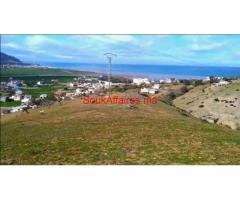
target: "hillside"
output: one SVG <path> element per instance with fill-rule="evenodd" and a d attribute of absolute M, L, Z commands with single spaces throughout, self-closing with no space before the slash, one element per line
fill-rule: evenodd
<path fill-rule="evenodd" d="M 232 129 L 236 129 L 240 128 L 240 80 L 235 80 L 230 84 L 226 86 L 219 86 L 219 87 L 212 85 L 203 85 L 195 88 L 186 93 L 185 95 L 181 96 L 174 101 L 175 106 L 176 106 L 191 113 L 192 115 L 205 120 L 209 122 L 226 125 L 232 128 Z"/>
<path fill-rule="evenodd" d="M 1 63 L 0 64 L 3 65 L 12 64 L 16 64 L 20 65 L 23 64 L 22 61 L 21 61 L 15 57 L 13 56 L 8 55 L 4 53 L 0 52 Z"/>
<path fill-rule="evenodd" d="M 61 106 L 55 105 L 49 108 L 43 108 L 44 112 L 39 112 L 42 109 L 30 110 L 30 114 L 20 113 L 2 116 L 1 119 L 1 158 L 2 164 L 240 164 L 240 132 L 232 130 L 226 127 L 214 124 L 210 124 L 196 118 L 189 116 L 173 107 L 160 102 L 158 104 L 146 105 L 142 104 L 136 109 L 130 110 L 122 105 L 87 105 L 82 103 L 80 99 L 66 102 Z M 133 91 L 127 93 L 124 95 L 136 95 Z"/>

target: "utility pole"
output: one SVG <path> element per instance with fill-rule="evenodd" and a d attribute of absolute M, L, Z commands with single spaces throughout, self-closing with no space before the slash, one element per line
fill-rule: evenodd
<path fill-rule="evenodd" d="M 114 56 L 118 56 L 116 54 L 110 53 L 105 53 L 104 55 L 107 57 L 108 61 L 108 78 L 109 86 L 108 90 L 109 94 L 109 98 L 111 95 L 111 85 L 110 80 L 111 82 L 112 67 L 112 57 Z"/>

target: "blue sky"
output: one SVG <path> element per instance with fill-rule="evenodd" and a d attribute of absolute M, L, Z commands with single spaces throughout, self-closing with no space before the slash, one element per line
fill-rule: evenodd
<path fill-rule="evenodd" d="M 8 54 L 15 56 L 25 62 L 39 63 L 50 62 L 58 62 L 101 63 L 105 63 L 106 59 L 103 53 L 110 52 L 118 54 L 117 58 L 114 58 L 114 63 L 139 64 L 181 65 L 228 66 L 240 67 L 240 35 L 1 35 L 1 51 Z"/>

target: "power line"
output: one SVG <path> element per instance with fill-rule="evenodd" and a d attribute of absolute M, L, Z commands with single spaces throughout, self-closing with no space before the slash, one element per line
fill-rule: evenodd
<path fill-rule="evenodd" d="M 108 68 L 109 66 L 108 71 L 108 80 L 109 86 L 108 90 L 109 94 L 109 98 L 111 95 L 111 83 L 110 85 L 112 70 L 112 57 L 115 56 L 115 57 L 118 55 L 111 53 L 105 53 L 104 55 L 107 57 L 108 61 Z"/>

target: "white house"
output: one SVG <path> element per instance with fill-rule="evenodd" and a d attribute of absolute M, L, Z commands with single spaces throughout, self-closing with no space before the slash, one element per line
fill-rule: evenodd
<path fill-rule="evenodd" d="M 28 104 L 31 100 L 32 96 L 30 95 L 25 95 L 23 99 L 21 99 L 21 103 L 26 104 Z"/>
<path fill-rule="evenodd" d="M 144 84 L 150 84 L 150 81 L 146 78 L 133 78 L 133 84 L 139 85 Z"/>
<path fill-rule="evenodd" d="M 158 93 L 157 92 L 157 89 L 151 88 L 141 88 L 140 93 L 154 94 Z"/>
<path fill-rule="evenodd" d="M 148 93 L 151 94 L 156 94 L 158 90 L 153 88 L 150 88 Z"/>
<path fill-rule="evenodd" d="M 2 102 L 6 102 L 6 96 L 2 96 L 4 97 L 0 97 L 0 101 Z"/>
<path fill-rule="evenodd" d="M 70 88 L 74 87 L 74 84 L 72 83 L 67 83 L 67 87 L 71 87 Z"/>
<path fill-rule="evenodd" d="M 21 106 L 17 106 L 19 107 L 11 107 L 13 108 L 9 111 L 12 113 L 18 112 L 22 110 L 23 107 Z"/>
<path fill-rule="evenodd" d="M 78 96 L 83 94 L 83 90 L 79 88 L 77 88 L 75 92 L 75 95 Z"/>
<path fill-rule="evenodd" d="M 220 86 L 227 85 L 230 83 L 227 81 L 221 80 L 217 83 L 215 83 L 216 86 Z"/>
<path fill-rule="evenodd" d="M 164 80 L 160 80 L 160 83 L 170 83 L 168 84 L 173 83 L 178 81 L 174 78 L 167 78 Z"/>
<path fill-rule="evenodd" d="M 73 100 L 75 95 L 75 93 L 66 93 L 64 98 L 62 99 L 67 100 Z"/>
<path fill-rule="evenodd" d="M 108 81 L 104 81 L 104 83 L 103 83 L 105 88 L 107 88 L 108 90 L 109 86 L 109 82 Z M 111 88 L 112 84 L 110 81 L 110 86 Z"/>
<path fill-rule="evenodd" d="M 21 99 L 21 95 L 15 95 L 17 94 L 14 95 L 8 98 L 15 100 L 13 101 L 20 101 Z"/>
<path fill-rule="evenodd" d="M 154 89 L 158 89 L 157 90 L 160 88 L 160 84 L 154 84 L 152 88 Z"/>
<path fill-rule="evenodd" d="M 42 100 L 43 99 L 47 98 L 47 94 L 42 94 L 39 96 Z"/>
<path fill-rule="evenodd" d="M 148 93 L 148 88 L 141 88 L 140 91 L 140 93 Z"/>
<path fill-rule="evenodd" d="M 209 76 L 205 78 L 204 77 L 203 82 L 209 82 L 210 81 L 210 77 Z"/>
<path fill-rule="evenodd" d="M 89 95 L 90 94 L 94 94 L 95 90 L 94 88 L 88 88 Z"/>
<path fill-rule="evenodd" d="M 166 81 L 164 82 L 168 83 L 172 83 L 173 82 L 171 78 L 166 78 Z"/>
<path fill-rule="evenodd" d="M 17 90 L 16 92 L 15 90 L 15 95 L 22 95 L 23 92 L 21 90 Z"/>

